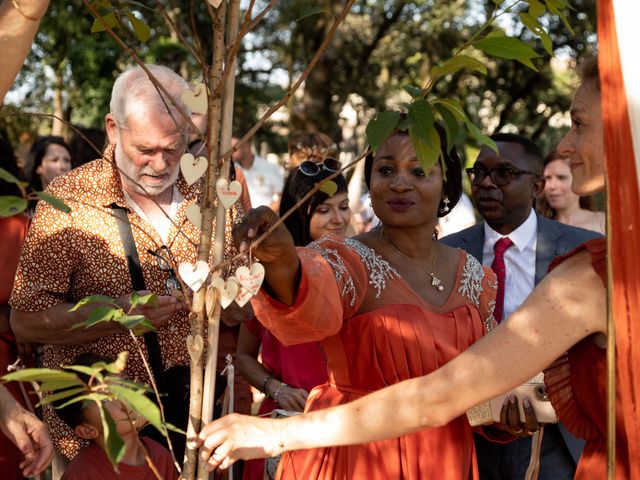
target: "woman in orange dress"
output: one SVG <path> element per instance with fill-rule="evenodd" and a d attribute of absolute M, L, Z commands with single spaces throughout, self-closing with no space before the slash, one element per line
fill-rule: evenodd
<path fill-rule="evenodd" d="M 551 271 L 510 319 L 443 367 L 426 376 L 398 383 L 348 404 L 275 423 L 269 420 L 234 416 L 207 425 L 200 434 L 200 444 L 205 443 L 200 457 L 210 460 L 209 467 L 226 466 L 236 459 L 271 455 L 278 452 L 333 445 L 350 445 L 406 435 L 395 441 L 402 444 L 407 435 L 443 428 L 472 406 L 510 390 L 553 363 L 546 371 L 548 392 L 563 424 L 575 434 L 587 440 L 575 477 L 581 480 L 606 478 L 607 461 L 606 438 L 605 351 L 607 326 L 606 292 L 604 283 L 605 239 L 588 242 L 557 262 Z M 637 295 L 637 272 L 618 283 L 627 311 L 619 311 L 616 320 L 616 474 L 616 480 L 640 480 L 640 428 L 638 424 L 640 386 L 636 378 L 640 360 L 637 344 L 637 319 L 634 315 Z M 604 188 L 604 152 L 601 101 L 609 115 L 619 112 L 619 104 L 601 94 L 596 62 L 585 68 L 582 84 L 576 92 L 571 109 L 572 125 L 559 147 L 560 152 L 569 156 L 574 180 L 572 188 L 578 195 L 590 195 Z M 607 125 L 608 152 L 611 140 L 630 139 L 628 122 Z M 450 478 L 447 464 L 432 456 L 430 448 L 421 447 L 421 452 L 443 470 L 432 478 Z M 637 202 L 637 179 L 633 175 L 631 183 L 620 182 L 628 196 L 634 191 Z M 621 74 L 608 72 L 607 88 L 621 81 Z M 635 250 L 636 257 L 618 260 L 637 264 L 637 242 L 626 249 Z M 613 178 L 626 174 L 613 167 Z M 524 400 L 525 411 L 531 408 Z M 386 461 L 387 452 L 380 452 Z M 603 63 L 611 61 L 608 55 Z"/>
<path fill-rule="evenodd" d="M 370 188 L 372 205 L 382 224 L 378 228 L 351 239 L 328 237 L 296 251 L 289 231 L 283 225 L 253 252 L 266 269 L 265 287 L 253 304 L 257 319 L 286 345 L 320 340 L 327 357 L 329 381 L 313 390 L 307 400 L 305 411 L 310 412 L 350 402 L 389 385 L 427 374 L 439 368 L 482 337 L 494 325 L 493 310 L 496 286 L 494 273 L 465 252 L 443 245 L 434 239 L 436 220 L 453 208 L 461 193 L 460 165 L 455 151 L 445 152 L 446 183 L 439 164 L 426 173 L 417 159 L 407 131 L 395 131 L 366 163 L 365 178 Z M 292 452 L 283 456 L 278 469 L 279 478 L 320 479 L 374 479 L 477 478 L 472 430 L 465 416 L 458 416 L 440 428 L 407 435 L 397 439 L 351 446 L 331 447 Z M 233 235 L 245 239 L 248 232 L 256 234 L 276 218 L 267 208 L 251 211 Z M 390 407 L 402 412 L 405 403 L 399 402 Z"/>

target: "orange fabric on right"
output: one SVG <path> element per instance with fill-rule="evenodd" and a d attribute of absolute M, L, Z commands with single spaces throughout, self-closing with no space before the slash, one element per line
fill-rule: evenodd
<path fill-rule="evenodd" d="M 606 479 L 606 350 L 598 347 L 591 336 L 582 340 L 561 357 L 545 371 L 545 381 L 550 398 L 564 426 L 576 436 L 587 440 L 575 474 L 575 479 Z M 628 440 L 626 433 L 625 419 L 630 413 L 630 405 L 623 401 L 618 368 L 617 375 L 616 410 L 616 434 L 617 438 L 616 467 L 616 479 L 621 480 L 633 479 L 638 474 L 636 465 L 639 460 L 630 458 L 627 448 Z M 585 243 L 567 255 L 554 260 L 550 268 L 554 268 L 565 259 L 586 248 L 591 254 L 593 267 L 606 285 L 606 239 L 600 238 Z"/>
<path fill-rule="evenodd" d="M 256 316 L 281 342 L 289 344 L 320 340 L 327 356 L 329 381 L 310 392 L 305 411 L 313 411 L 349 402 L 374 391 L 404 380 L 428 374 L 448 362 L 484 335 L 486 328 L 494 326 L 493 311 L 496 281 L 494 273 L 460 250 L 457 280 L 450 297 L 439 307 L 427 303 L 401 278 L 389 263 L 363 244 L 354 240 L 325 239 L 300 250 L 302 277 L 294 306 L 288 307 L 261 293 L 253 302 Z M 286 453 L 280 462 L 278 473 L 280 479 L 362 479 L 373 480 L 404 479 L 478 479 L 472 431 L 465 416 L 460 416 L 445 426 L 425 430 L 398 438 L 361 445 L 304 450 Z M 402 404 L 388 407 L 402 409 Z"/>

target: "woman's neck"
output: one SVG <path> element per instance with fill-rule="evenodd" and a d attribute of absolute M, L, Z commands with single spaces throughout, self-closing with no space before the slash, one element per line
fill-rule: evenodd
<path fill-rule="evenodd" d="M 576 219 L 582 212 L 579 202 L 570 205 L 563 209 L 556 209 L 556 220 L 568 224 L 572 224 Z"/>
<path fill-rule="evenodd" d="M 430 230 L 423 227 L 420 228 L 390 227 L 386 225 L 380 225 L 377 230 L 384 242 L 389 244 L 392 249 L 398 250 L 405 256 L 418 261 L 422 260 L 421 265 L 424 261 L 432 258 L 434 247 L 434 228 Z"/>

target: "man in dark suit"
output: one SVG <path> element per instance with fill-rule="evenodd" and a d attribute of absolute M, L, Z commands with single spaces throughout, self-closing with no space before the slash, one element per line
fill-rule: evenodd
<path fill-rule="evenodd" d="M 535 198 L 544 188 L 542 155 L 538 147 L 528 139 L 515 134 L 497 134 L 491 137 L 498 147 L 498 153 L 487 147 L 483 147 L 469 172 L 474 202 L 484 222 L 442 239 L 448 245 L 464 249 L 482 263 L 502 272 L 502 281 L 498 272 L 499 284 L 495 315 L 496 319 L 506 321 L 546 274 L 551 260 L 570 251 L 578 245 L 601 235 L 586 230 L 565 225 L 537 215 L 532 207 Z M 525 475 L 531 456 L 531 440 L 525 437 L 506 444 L 493 443 L 476 434 L 476 447 L 481 480 L 521 480 Z M 574 437 L 560 424 L 545 426 L 542 445 L 539 476 L 541 480 L 572 479 L 583 445 L 582 441 Z"/>

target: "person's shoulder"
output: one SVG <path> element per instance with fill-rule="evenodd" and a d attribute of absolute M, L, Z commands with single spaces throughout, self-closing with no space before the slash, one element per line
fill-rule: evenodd
<path fill-rule="evenodd" d="M 477 224 L 464 229 L 458 232 L 450 234 L 441 238 L 440 241 L 448 246 L 462 248 L 470 240 L 482 235 L 484 227 L 483 228 L 484 222 L 481 222 Z"/>
<path fill-rule="evenodd" d="M 103 159 L 98 159 L 73 169 L 66 173 L 53 179 L 47 188 L 47 192 L 55 196 L 64 197 L 77 191 L 85 191 L 88 185 L 97 181 L 101 181 L 104 176 L 110 174 L 113 168 L 110 163 Z"/>
<path fill-rule="evenodd" d="M 565 237 L 570 240 L 572 244 L 578 245 L 592 239 L 601 238 L 603 235 L 598 232 L 562 223 L 555 220 L 542 217 L 538 217 L 539 229 L 543 231 L 554 229 Z"/>
<path fill-rule="evenodd" d="M 109 476 L 105 477 L 105 473 L 111 471 L 111 467 L 106 456 L 99 446 L 92 442 L 80 451 L 71 461 L 65 470 L 62 480 L 97 480 L 105 478 L 109 478 Z M 107 464 L 109 468 L 105 470 Z"/>
<path fill-rule="evenodd" d="M 170 480 L 177 479 L 178 475 L 173 463 L 173 459 L 169 450 L 165 446 L 150 438 L 144 436 L 144 441 L 150 451 L 152 459 L 161 471 L 160 472 L 165 480 Z"/>

